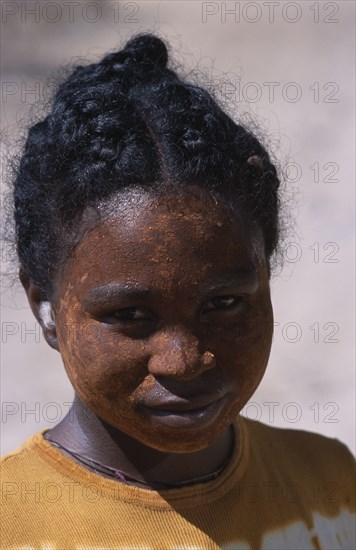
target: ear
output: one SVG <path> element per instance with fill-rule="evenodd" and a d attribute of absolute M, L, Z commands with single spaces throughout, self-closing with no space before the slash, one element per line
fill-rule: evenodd
<path fill-rule="evenodd" d="M 270 282 L 271 274 L 271 270 L 270 261 L 271 260 L 267 259 L 267 271 L 268 279 Z"/>
<path fill-rule="evenodd" d="M 45 296 L 43 291 L 35 284 L 30 280 L 28 276 L 22 268 L 20 268 L 19 276 L 26 293 L 32 311 L 37 320 L 40 324 L 45 338 L 48 344 L 55 350 L 59 351 L 58 341 L 56 332 L 55 319 L 52 305 L 49 300 Z"/>

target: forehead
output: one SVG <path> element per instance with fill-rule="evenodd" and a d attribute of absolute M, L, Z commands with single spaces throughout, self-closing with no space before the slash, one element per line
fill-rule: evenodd
<path fill-rule="evenodd" d="M 218 235 L 222 238 L 227 237 L 228 233 L 237 229 L 241 224 L 239 217 L 222 201 L 210 194 L 196 191 L 190 193 L 186 191 L 175 195 L 166 195 L 158 197 L 151 197 L 146 194 L 138 196 L 130 193 L 119 203 L 112 201 L 103 221 L 102 228 L 110 233 L 112 237 L 120 235 L 122 239 L 135 241 L 138 245 L 142 243 L 149 245 L 161 241 L 171 245 L 178 244 L 184 241 L 186 246 L 200 243 L 201 244 L 212 239 L 214 235 Z"/>
<path fill-rule="evenodd" d="M 74 251 L 67 276 L 71 273 L 74 278 L 90 284 L 123 280 L 131 282 L 142 281 L 163 285 L 191 283 L 199 279 L 238 268 L 242 270 L 256 270 L 259 263 L 264 261 L 262 241 L 258 231 L 244 221 L 239 213 L 226 202 L 210 193 L 195 190 L 174 195 L 170 194 L 159 197 L 137 191 L 118 194 L 112 201 L 99 204 L 100 220 L 85 235 L 76 247 Z"/>

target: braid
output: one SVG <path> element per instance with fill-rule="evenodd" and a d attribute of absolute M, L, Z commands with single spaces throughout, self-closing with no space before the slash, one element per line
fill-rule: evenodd
<path fill-rule="evenodd" d="M 115 195 L 119 190 L 130 186 L 163 187 L 167 180 L 177 187 L 195 183 L 207 189 L 233 192 L 236 197 L 259 224 L 263 232 L 267 257 L 272 255 L 277 245 L 279 232 L 278 216 L 279 208 L 278 192 L 279 182 L 276 171 L 266 151 L 256 138 L 242 126 L 236 124 L 225 114 L 206 90 L 185 82 L 172 70 L 167 68 L 168 54 L 165 43 L 153 34 L 141 34 L 131 39 L 122 50 L 107 55 L 98 63 L 77 67 L 60 86 L 54 96 L 51 114 L 30 129 L 14 183 L 15 220 L 18 252 L 22 269 L 38 286 L 51 292 L 51 276 L 63 253 L 63 235 L 68 224 L 78 219 L 86 208 Z"/>

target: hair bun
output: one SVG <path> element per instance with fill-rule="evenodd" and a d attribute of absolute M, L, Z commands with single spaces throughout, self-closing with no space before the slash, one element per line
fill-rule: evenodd
<path fill-rule="evenodd" d="M 103 64 L 110 64 L 114 66 L 119 65 L 131 63 L 139 64 L 154 65 L 164 68 L 166 67 L 168 60 L 168 53 L 166 45 L 161 39 L 154 35 L 149 33 L 143 33 L 135 36 L 127 42 L 124 48 L 118 52 L 107 55 L 103 60 Z"/>

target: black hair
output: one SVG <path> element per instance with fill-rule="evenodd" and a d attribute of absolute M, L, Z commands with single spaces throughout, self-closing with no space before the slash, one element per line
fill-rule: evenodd
<path fill-rule="evenodd" d="M 121 50 L 107 55 L 98 63 L 77 67 L 57 89 L 48 116 L 30 128 L 14 181 L 13 195 L 17 250 L 23 274 L 47 293 L 52 292 L 52 276 L 63 254 L 66 230 L 78 221 L 86 208 L 114 196 L 119 190 L 130 187 L 162 188 L 168 183 L 178 189 L 190 184 L 221 193 L 232 193 L 241 207 L 257 223 L 263 234 L 266 256 L 269 261 L 277 246 L 279 235 L 279 181 L 276 170 L 266 150 L 254 135 L 240 124 L 236 124 L 220 107 L 211 94 L 202 87 L 187 82 L 174 71 L 167 68 L 168 54 L 166 44 L 155 35 L 146 33 L 132 37 Z"/>

